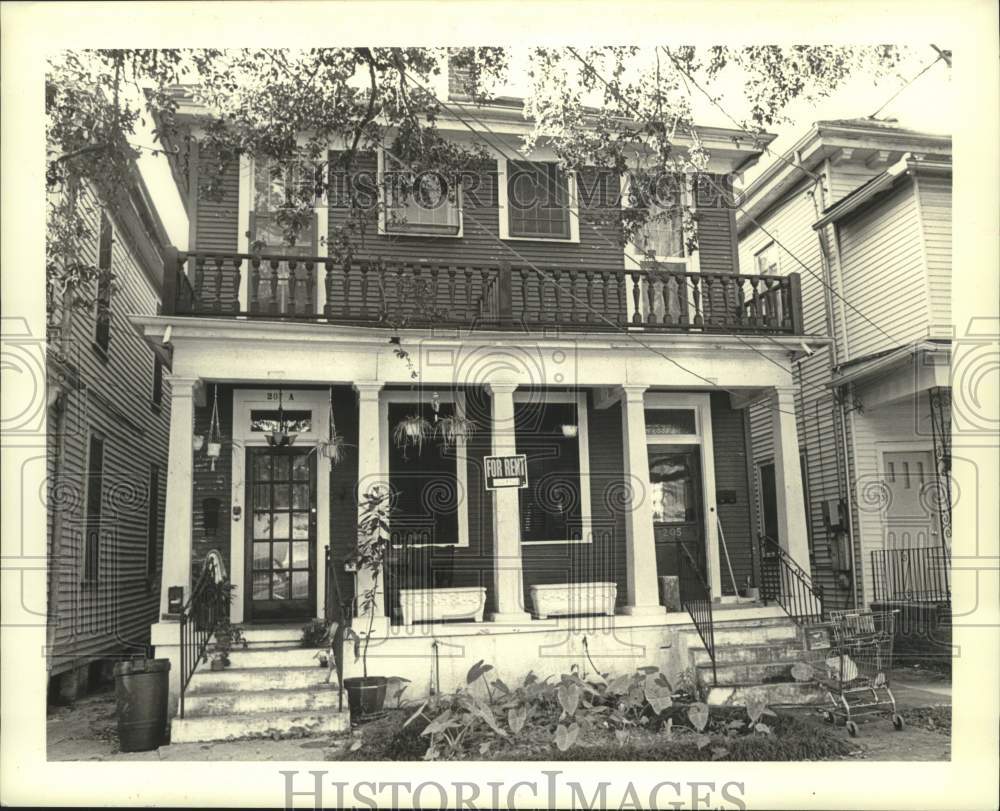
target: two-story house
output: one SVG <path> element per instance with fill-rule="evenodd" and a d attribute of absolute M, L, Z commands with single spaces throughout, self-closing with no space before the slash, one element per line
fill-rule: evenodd
<path fill-rule="evenodd" d="M 761 156 L 733 131 L 706 127 L 695 133 L 712 158 L 694 201 L 698 251 L 687 250 L 679 217 L 645 233 L 642 246 L 622 248 L 619 180 L 590 168 L 568 173 L 544 144 L 523 156 L 520 140 L 530 127 L 517 100 L 475 106 L 452 94 L 437 125 L 464 138 L 472 111 L 491 158 L 475 168 L 475 181 L 425 207 L 391 197 L 383 178 L 392 156 L 383 151 L 359 154 L 353 164 L 387 197 L 370 211 L 366 235 L 349 263 L 328 258 L 327 243 L 347 213 L 333 196 L 315 200 L 315 218 L 293 247 L 284 243 L 278 214 L 295 169 L 278 171 L 246 154 L 227 169 L 219 194 L 207 195 L 199 185 L 202 109 L 188 97 L 179 101 L 178 120 L 185 128 L 174 173 L 190 220 L 189 245 L 167 259 L 164 312 L 131 320 L 155 347 L 170 347 L 173 397 L 160 620 L 152 630 L 157 653 L 173 660 L 171 693 L 184 720 L 174 720 L 175 741 L 294 723 L 315 730 L 332 728 L 313 651 L 296 647 L 306 621 L 336 615 L 336 601 L 351 600 L 368 581 L 343 565 L 357 542 L 359 497 L 379 482 L 393 489 L 392 551 L 378 599 L 368 670 L 411 679 L 408 697 L 455 686 L 479 658 L 497 665 L 505 679 L 560 672 L 575 664 L 625 670 L 653 663 L 674 674 L 693 666 L 732 693 L 748 680 L 717 656 L 724 646 L 797 636 L 783 606 L 739 606 L 739 593 L 756 581 L 747 406 L 765 396 L 775 455 L 777 517 L 783 546 L 768 554 L 789 576 L 808 582 L 809 558 L 795 410 L 794 360 L 826 345 L 803 329 L 798 275 L 740 274 L 730 177 Z M 252 648 L 231 653 L 233 668 L 219 675 L 198 670 L 197 600 L 204 560 L 214 550 L 236 589 L 229 620 L 241 624 Z M 454 416 L 472 422 L 453 434 L 433 428 Z"/>
<path fill-rule="evenodd" d="M 763 273 L 801 273 L 805 330 L 831 338 L 830 348 L 795 362 L 796 399 L 803 477 L 810 507 L 809 532 L 813 577 L 823 586 L 828 605 L 949 601 L 950 500 L 951 180 L 951 137 L 907 130 L 888 122 L 861 119 L 818 122 L 745 190 L 744 208 L 737 214 L 742 265 Z M 767 414 L 751 408 L 752 446 L 763 533 L 781 533 L 775 521 L 773 456 Z"/>
<path fill-rule="evenodd" d="M 101 273 L 91 289 L 79 291 L 80 307 L 61 299 L 51 315 L 59 328 L 50 344 L 50 381 L 61 380 L 61 386 L 50 385 L 47 458 L 48 468 L 49 602 L 47 665 L 52 693 L 67 701 L 85 690 L 96 666 L 114 659 L 146 655 L 150 639 L 150 626 L 158 615 L 170 410 L 170 383 L 165 371 L 168 358 L 137 334 L 128 319 L 137 314 L 155 316 L 160 309 L 164 252 L 170 242 L 138 168 L 133 164 L 129 184 L 109 200 L 91 184 L 81 183 L 72 192 L 90 238 L 79 261 L 97 267 Z"/>

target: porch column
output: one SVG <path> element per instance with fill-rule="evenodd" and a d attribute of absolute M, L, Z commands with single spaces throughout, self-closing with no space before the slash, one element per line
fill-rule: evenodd
<path fill-rule="evenodd" d="M 490 616 L 491 622 L 512 623 L 531 622 L 531 615 L 527 613 L 523 590 L 523 575 L 521 551 L 519 497 L 517 489 L 504 488 L 493 491 L 493 537 L 494 541 L 493 582 L 496 610 Z M 492 438 L 492 455 L 508 455 L 516 453 L 513 393 L 518 384 L 505 382 L 491 382 L 486 385 L 491 396 Z"/>
<path fill-rule="evenodd" d="M 779 542 L 781 546 L 805 572 L 810 573 L 808 530 L 802 483 L 798 437 L 796 420 L 795 389 L 790 387 L 776 387 L 772 403 L 772 429 L 774 449 Z"/>
<path fill-rule="evenodd" d="M 200 379 L 171 376 L 171 403 L 168 465 L 166 483 L 166 506 L 161 583 L 160 617 L 168 613 L 169 586 L 183 586 L 185 601 L 190 597 L 191 577 L 193 487 L 193 457 L 194 393 Z"/>
<path fill-rule="evenodd" d="M 379 484 L 387 484 L 388 471 L 381 471 L 381 436 L 379 394 L 384 384 L 378 381 L 360 381 L 353 384 L 358 396 L 358 485 L 359 517 L 361 497 Z M 378 579 L 373 634 L 386 634 L 389 622 L 385 612 L 384 575 Z M 356 577 L 356 597 L 371 587 L 372 577 L 367 571 L 358 571 Z"/>
<path fill-rule="evenodd" d="M 665 609 L 659 602 L 657 571 L 653 525 L 644 404 L 645 385 L 621 385 L 622 395 L 621 399 L 625 481 L 628 486 L 628 507 L 625 512 L 626 524 L 626 556 L 627 602 L 621 612 L 628 615 L 659 615 L 665 613 Z"/>

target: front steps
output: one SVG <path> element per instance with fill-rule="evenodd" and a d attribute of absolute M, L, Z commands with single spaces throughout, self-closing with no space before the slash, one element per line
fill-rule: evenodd
<path fill-rule="evenodd" d="M 334 675 L 331 685 L 327 683 L 328 668 L 319 666 L 316 658 L 317 650 L 295 646 L 300 629 L 265 629 L 244 629 L 249 648 L 230 652 L 231 666 L 221 671 L 212 671 L 207 664 L 199 664 L 185 692 L 185 718 L 173 718 L 171 725 L 171 743 L 218 741 L 251 737 L 304 737 L 322 734 L 346 734 L 350 728 L 346 693 L 343 712 L 339 710 L 339 693 Z"/>
<path fill-rule="evenodd" d="M 716 662 L 714 682 L 710 656 L 698 639 L 689 647 L 689 656 L 696 673 L 696 679 L 701 697 L 709 705 L 743 706 L 751 696 L 763 699 L 767 705 L 799 705 L 822 704 L 828 700 L 826 690 L 813 682 L 797 682 L 791 675 L 791 667 L 797 663 L 807 663 L 816 659 L 817 653 L 806 646 L 806 633 L 788 617 L 775 617 L 741 621 L 727 621 L 723 610 L 716 614 L 714 631 Z"/>

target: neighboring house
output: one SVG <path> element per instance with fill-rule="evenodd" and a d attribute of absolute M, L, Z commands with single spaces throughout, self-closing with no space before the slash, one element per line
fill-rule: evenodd
<path fill-rule="evenodd" d="M 519 164 L 519 136 L 529 129 L 517 101 L 472 108 L 454 94 L 438 126 L 461 137 L 463 111 L 473 111 L 495 157 L 478 169 L 476 190 L 429 210 L 390 200 L 390 215 L 371 209 L 368 233 L 350 265 L 327 259 L 325 239 L 346 214 L 333 200 L 317 200 L 313 229 L 293 248 L 273 229 L 284 178 L 246 156 L 225 175 L 221 199 L 199 189 L 201 108 L 183 98 L 177 115 L 188 128 L 174 172 L 192 227 L 187 250 L 167 260 L 163 314 L 131 319 L 153 345 L 171 347 L 173 400 L 160 622 L 152 630 L 158 655 L 172 658 L 172 697 L 182 699 L 175 741 L 220 733 L 197 727 L 202 715 L 276 706 L 271 695 L 252 701 L 216 693 L 306 686 L 320 679 L 311 650 L 296 650 L 302 627 L 309 619 L 337 616 L 337 594 L 352 599 L 357 577 L 343 567 L 357 540 L 358 491 L 386 478 L 398 495 L 391 521 L 394 546 L 378 608 L 369 670 L 411 678 L 410 696 L 455 685 L 478 658 L 496 663 L 510 679 L 584 662 L 579 629 L 587 630 L 592 659 L 616 668 L 654 663 L 674 674 L 691 666 L 687 646 L 697 637 L 690 610 L 706 634 L 711 601 L 731 602 L 756 576 L 746 406 L 766 395 L 777 455 L 778 520 L 786 546 L 769 557 L 809 569 L 791 360 L 824 347 L 802 328 L 798 279 L 739 275 L 734 211 L 711 187 L 760 158 L 734 131 L 700 127 L 699 140 L 711 152 L 711 181 L 698 195 L 699 250 L 687 256 L 677 220 L 648 235 L 643 250 L 621 248 L 620 224 L 605 215 L 618 201 L 618 183 L 589 170 L 567 175 L 544 146 L 536 148 L 526 169 Z M 230 613 L 253 645 L 278 644 L 239 661 L 229 679 L 197 671 L 199 640 L 192 630 L 205 559 L 217 550 L 236 589 Z M 417 448 L 400 448 L 393 436 L 402 419 L 466 415 L 477 429 L 446 448 L 436 436 Z M 487 455 L 526 454 L 528 488 L 487 490 Z M 726 611 L 727 622 L 775 623 L 784 639 L 797 633 L 781 607 Z M 364 152 L 354 163 L 381 182 L 386 156 Z M 558 190 L 553 205 L 524 208 L 512 200 L 530 198 L 544 185 Z M 281 696 L 281 707 L 300 710 L 328 700 L 320 695 Z M 267 436 L 282 427 L 297 435 L 293 446 L 273 447 Z M 596 612 L 620 617 L 564 621 L 539 616 Z M 420 311 L 411 293 L 419 287 L 433 304 L 433 316 Z M 335 432 L 346 439 L 342 457 L 329 451 Z M 743 641 L 778 638 L 757 627 Z M 661 594 L 660 576 L 682 592 Z M 266 659 L 268 674 L 248 678 Z"/>
<path fill-rule="evenodd" d="M 801 273 L 805 330 L 832 338 L 830 348 L 796 361 L 796 408 L 807 500 L 813 577 L 823 586 L 828 608 L 905 601 L 946 602 L 949 598 L 950 502 L 951 180 L 951 137 L 909 131 L 886 122 L 860 119 L 817 122 L 788 152 L 745 190 L 744 209 L 737 215 L 742 266 L 770 273 Z M 765 410 L 751 408 L 752 441 L 763 533 L 775 533 L 770 435 Z"/>
<path fill-rule="evenodd" d="M 80 293 L 86 307 L 59 308 L 49 356 L 50 404 L 48 419 L 48 452 L 49 616 L 47 664 L 52 689 L 64 699 L 71 699 L 86 688 L 92 666 L 120 658 L 147 654 L 150 626 L 158 614 L 170 412 L 170 383 L 164 371 L 165 358 L 138 335 L 128 319 L 136 314 L 155 315 L 160 308 L 164 249 L 169 242 L 142 178 L 133 164 L 131 183 L 111 206 L 88 184 L 79 185 L 76 198 L 91 237 L 88 253 L 79 258 L 103 271 L 91 290 Z"/>

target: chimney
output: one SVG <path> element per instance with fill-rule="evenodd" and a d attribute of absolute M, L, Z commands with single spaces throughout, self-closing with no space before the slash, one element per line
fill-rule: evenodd
<path fill-rule="evenodd" d="M 448 100 L 467 101 L 471 99 L 471 71 L 467 63 L 472 56 L 473 48 L 449 48 L 447 69 L 448 81 Z"/>

